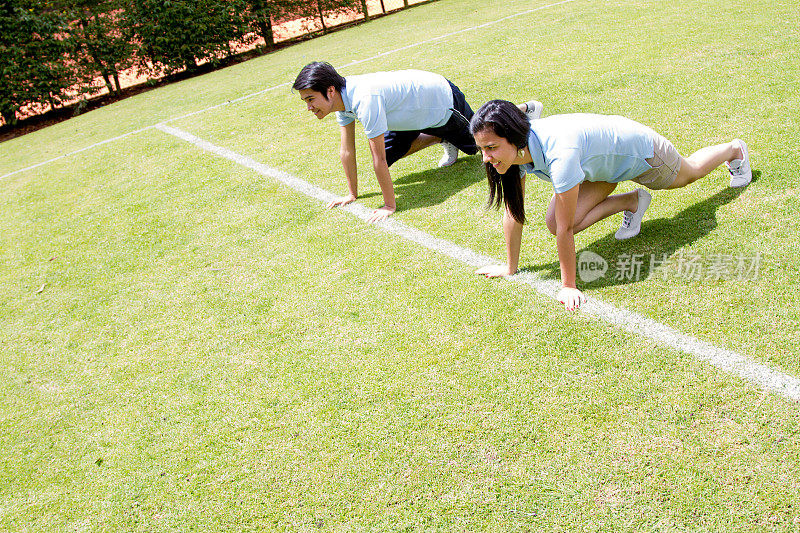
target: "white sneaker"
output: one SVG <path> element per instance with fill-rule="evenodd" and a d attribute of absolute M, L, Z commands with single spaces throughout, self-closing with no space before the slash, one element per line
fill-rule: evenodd
<path fill-rule="evenodd" d="M 736 159 L 725 163 L 731 176 L 730 183 L 730 187 L 743 187 L 749 184 L 752 179 L 752 174 L 747 146 L 741 139 L 736 139 L 732 142 L 739 143 L 743 154 L 743 159 Z"/>
<path fill-rule="evenodd" d="M 651 202 L 651 195 L 648 191 L 641 189 L 637 189 L 638 199 L 638 204 L 636 212 L 632 212 L 625 210 L 623 213 L 623 221 L 621 226 L 615 234 L 615 238 L 619 240 L 623 240 L 631 238 L 639 234 L 643 217 Z"/>
<path fill-rule="evenodd" d="M 451 165 L 455 163 L 457 159 L 458 155 L 458 148 L 454 145 L 446 141 L 442 141 L 441 143 L 444 150 L 444 153 L 438 165 L 440 167 L 446 167 Z"/>
<path fill-rule="evenodd" d="M 537 119 L 541 117 L 543 110 L 543 105 L 540 101 L 532 100 L 527 102 L 526 101 L 527 110 L 525 113 L 531 121 L 532 120 Z"/>

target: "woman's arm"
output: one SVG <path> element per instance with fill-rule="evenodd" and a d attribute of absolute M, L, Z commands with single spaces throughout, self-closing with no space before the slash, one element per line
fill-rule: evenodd
<path fill-rule="evenodd" d="M 523 229 L 523 224 L 516 221 L 506 207 L 503 217 L 503 224 L 504 238 L 506 246 L 507 263 L 500 265 L 488 265 L 477 270 L 475 274 L 481 274 L 487 277 L 495 277 L 512 275 L 516 273 L 518 269 L 521 246 L 521 240 Z M 521 176 L 520 181 L 523 196 L 524 196 L 525 178 Z"/>
<path fill-rule="evenodd" d="M 567 310 L 577 309 L 586 299 L 576 287 L 576 258 L 574 238 L 574 222 L 580 185 L 576 185 L 564 193 L 556 193 L 555 202 L 556 242 L 561 273 L 562 287 L 557 296 L 560 301 L 565 304 Z"/>

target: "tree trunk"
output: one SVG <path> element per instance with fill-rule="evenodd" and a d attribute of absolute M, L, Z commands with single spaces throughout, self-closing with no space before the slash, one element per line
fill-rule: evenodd
<path fill-rule="evenodd" d="M 323 33 L 327 33 L 327 28 L 324 19 L 324 17 L 321 5 L 319 0 L 316 3 L 320 21 L 322 26 L 322 29 Z"/>
<path fill-rule="evenodd" d="M 90 45 L 89 34 L 89 23 L 88 19 L 82 18 L 80 21 L 81 27 L 83 31 L 83 36 L 88 56 L 89 56 L 96 70 L 99 71 L 104 81 L 106 87 L 109 93 L 113 95 L 114 91 L 110 79 L 108 70 L 103 63 L 93 46 Z"/>
<path fill-rule="evenodd" d="M 107 69 L 103 68 L 101 72 L 101 75 L 104 81 L 106 87 L 109 93 L 113 95 L 114 91 Z"/>
<path fill-rule="evenodd" d="M 366 0 L 361 0 L 362 10 L 362 11 L 364 15 L 364 19 L 365 21 L 369 21 L 369 17 L 368 8 Z"/>
<path fill-rule="evenodd" d="M 260 36 L 265 40 L 266 48 L 270 49 L 274 48 L 275 43 L 273 31 L 271 22 L 271 18 L 268 16 L 266 17 L 259 17 L 256 25 L 259 31 Z"/>

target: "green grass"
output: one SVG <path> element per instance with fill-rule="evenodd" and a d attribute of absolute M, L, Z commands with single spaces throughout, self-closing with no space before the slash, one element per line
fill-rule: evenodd
<path fill-rule="evenodd" d="M 365 531 L 800 531 L 800 440 L 798 406 L 682 354 L 581 315 L 571 315 L 525 286 L 477 278 L 466 266 L 364 224 L 341 210 L 330 211 L 270 180 L 152 128 L 0 181 L 0 388 L 0 530 L 17 531 Z M 474 108 L 492 97 L 544 100 L 547 113 L 590 111 L 628 115 L 664 133 L 683 152 L 737 136 L 747 140 L 759 179 L 744 191 L 729 191 L 722 170 L 689 188 L 655 196 L 639 238 L 620 244 L 612 236 L 619 220 L 607 220 L 579 235 L 576 245 L 612 260 L 623 253 L 764 255 L 758 280 L 689 279 L 670 272 L 633 282 L 600 281 L 586 286 L 587 293 L 798 376 L 798 190 L 798 14 L 795 4 L 761 1 L 735 7 L 726 2 L 572 2 L 346 67 L 348 62 L 535 7 L 532 3 L 442 0 L 129 99 L 0 145 L 0 175 L 147 126 L 289 81 L 310 60 L 327 59 L 347 74 L 410 66 L 440 72 L 460 86 Z M 333 191 L 344 191 L 333 118 L 318 123 L 286 87 L 170 124 Z M 447 170 L 434 168 L 440 153 L 430 149 L 392 166 L 399 203 L 397 220 L 499 259 L 504 252 L 498 213 L 483 210 L 486 192 L 478 159 L 466 157 Z M 522 267 L 546 277 L 557 277 L 555 246 L 540 217 L 551 193 L 545 184 L 529 181 Z M 360 189 L 367 207 L 381 204 L 365 141 L 358 137 Z"/>

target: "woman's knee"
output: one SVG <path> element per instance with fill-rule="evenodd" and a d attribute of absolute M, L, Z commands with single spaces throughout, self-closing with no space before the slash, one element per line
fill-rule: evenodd
<path fill-rule="evenodd" d="M 555 211 L 554 207 L 551 203 L 547 210 L 545 214 L 545 223 L 549 231 L 554 235 L 556 235 L 557 225 L 556 226 Z"/>

